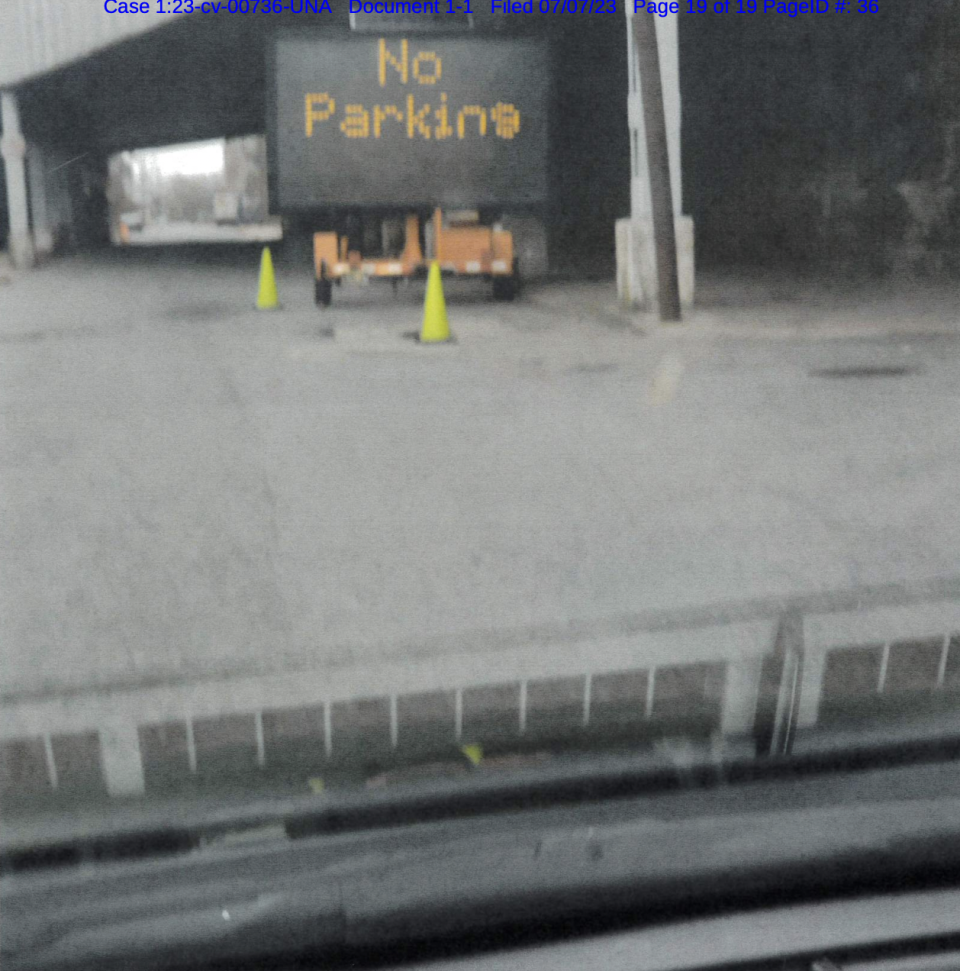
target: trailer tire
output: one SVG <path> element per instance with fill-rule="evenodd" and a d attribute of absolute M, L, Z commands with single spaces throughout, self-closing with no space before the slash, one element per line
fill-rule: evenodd
<path fill-rule="evenodd" d="M 315 281 L 315 304 L 321 307 L 329 307 L 332 301 L 332 281 L 325 278 L 320 278 Z"/>
<path fill-rule="evenodd" d="M 494 300 L 501 301 L 512 301 L 520 294 L 520 286 L 519 263 L 517 259 L 513 260 L 512 276 L 504 276 L 494 277 L 493 282 L 493 294 Z"/>

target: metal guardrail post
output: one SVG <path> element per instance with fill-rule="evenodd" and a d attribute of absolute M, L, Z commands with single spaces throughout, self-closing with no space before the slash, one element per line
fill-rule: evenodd
<path fill-rule="evenodd" d="M 796 732 L 800 699 L 804 650 L 802 613 L 793 609 L 785 613 L 780 619 L 773 652 L 764 662 L 754 728 L 757 756 L 785 755 L 790 753 Z"/>

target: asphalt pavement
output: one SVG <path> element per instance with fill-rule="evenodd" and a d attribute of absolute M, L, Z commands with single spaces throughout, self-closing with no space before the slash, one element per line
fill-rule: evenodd
<path fill-rule="evenodd" d="M 280 273 L 281 311 L 256 312 L 256 260 L 208 263 L 148 252 L 58 261 L 0 285 L 3 435 L 0 457 L 3 562 L 0 586 L 4 693 L 46 693 L 294 665 L 379 664 L 409 643 L 454 644 L 463 636 L 754 597 L 779 597 L 952 575 L 960 570 L 957 421 L 960 398 L 960 334 L 955 307 L 922 294 L 872 295 L 867 308 L 850 294 L 803 304 L 802 297 L 739 307 L 717 296 L 687 324 L 670 330 L 617 312 L 612 284 L 540 286 L 516 304 L 494 304 L 484 287 L 458 284 L 446 288 L 456 345 L 426 348 L 403 336 L 419 327 L 422 288 L 338 290 L 328 313 L 315 309 L 308 276 Z"/>

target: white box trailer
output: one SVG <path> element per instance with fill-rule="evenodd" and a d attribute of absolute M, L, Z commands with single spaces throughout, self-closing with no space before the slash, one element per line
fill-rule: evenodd
<path fill-rule="evenodd" d="M 229 224 L 234 225 L 240 223 L 240 194 L 228 192 L 217 192 L 214 197 L 214 220 L 218 225 Z"/>

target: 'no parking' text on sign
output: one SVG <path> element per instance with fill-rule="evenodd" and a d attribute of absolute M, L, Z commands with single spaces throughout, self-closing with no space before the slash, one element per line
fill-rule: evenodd
<path fill-rule="evenodd" d="M 542 42 L 533 38 L 494 38 L 400 35 L 326 38 L 285 35 L 278 40 L 276 55 L 276 142 L 279 202 L 284 209 L 320 206 L 506 206 L 540 203 L 546 198 L 548 60 Z"/>

